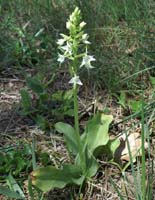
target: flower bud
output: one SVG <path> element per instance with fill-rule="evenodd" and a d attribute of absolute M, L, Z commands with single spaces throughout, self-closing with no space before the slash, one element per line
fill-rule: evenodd
<path fill-rule="evenodd" d="M 58 39 L 57 44 L 61 46 L 64 44 L 65 40 L 63 39 Z"/>
<path fill-rule="evenodd" d="M 69 29 L 70 29 L 71 25 L 71 22 L 69 20 L 66 24 L 66 28 Z"/>
<path fill-rule="evenodd" d="M 86 24 L 85 22 L 81 22 L 79 26 L 80 26 L 81 30 Z"/>

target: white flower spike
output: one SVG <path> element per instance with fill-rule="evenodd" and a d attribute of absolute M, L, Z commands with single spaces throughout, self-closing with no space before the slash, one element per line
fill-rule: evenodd
<path fill-rule="evenodd" d="M 79 78 L 79 76 L 74 76 L 69 82 L 69 83 L 74 85 L 75 84 L 79 85 L 83 85 L 83 84 Z"/>
<path fill-rule="evenodd" d="M 83 58 L 82 63 L 80 66 L 81 67 L 85 66 L 87 69 L 91 69 L 94 68 L 91 64 L 91 62 L 96 60 L 93 56 L 87 55 L 86 54 Z"/>

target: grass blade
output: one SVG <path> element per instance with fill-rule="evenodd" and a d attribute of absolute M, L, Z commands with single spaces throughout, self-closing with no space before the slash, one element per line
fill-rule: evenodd
<path fill-rule="evenodd" d="M 121 200 L 125 200 L 121 193 L 120 192 L 117 186 L 114 181 L 113 181 L 111 177 L 110 176 L 110 181 L 118 195 L 120 199 Z"/>
<path fill-rule="evenodd" d="M 24 197 L 23 197 L 19 194 L 18 193 L 13 191 L 6 187 L 2 186 L 0 186 L 0 194 L 1 194 L 10 198 L 20 199 L 24 199 Z"/>
<path fill-rule="evenodd" d="M 146 172 L 145 157 L 145 141 L 144 126 L 144 122 L 145 124 L 144 119 L 145 119 L 144 112 L 144 103 L 142 99 L 142 106 L 141 119 L 142 129 L 141 134 L 142 148 L 141 146 L 142 154 L 142 186 L 141 184 L 142 190 L 142 196 L 143 200 L 145 200 L 146 192 Z"/>

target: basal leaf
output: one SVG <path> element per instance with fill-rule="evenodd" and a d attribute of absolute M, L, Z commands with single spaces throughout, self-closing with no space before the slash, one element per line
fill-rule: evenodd
<path fill-rule="evenodd" d="M 45 192 L 50 190 L 54 188 L 62 188 L 66 186 L 68 184 L 72 183 L 80 185 L 83 181 L 84 179 L 80 168 L 74 165 L 71 165 L 67 164 L 69 165 L 64 165 L 62 169 L 58 169 L 52 166 L 50 166 L 42 168 L 36 170 L 31 173 L 32 184 L 41 190 Z"/>
<path fill-rule="evenodd" d="M 114 157 L 116 160 L 116 154 L 114 153 L 118 153 L 118 149 L 120 145 L 120 139 L 118 138 L 113 138 L 115 139 L 110 139 L 107 144 L 96 149 L 94 154 L 97 155 L 103 155 L 103 154 L 107 156 L 109 159 L 113 159 Z"/>
<path fill-rule="evenodd" d="M 63 133 L 64 134 L 66 143 L 69 150 L 71 152 L 75 154 L 76 154 L 78 150 L 78 146 L 77 144 L 75 132 L 74 128 L 70 125 L 66 123 L 60 122 L 59 122 L 55 124 L 55 128 L 59 133 Z"/>
<path fill-rule="evenodd" d="M 85 153 L 86 168 L 86 176 L 85 174 L 86 178 L 90 178 L 96 174 L 99 166 L 97 162 L 97 161 L 93 155 L 88 149 L 86 146 L 85 150 L 84 154 Z"/>
<path fill-rule="evenodd" d="M 88 147 L 91 152 L 93 153 L 95 149 L 99 147 L 107 144 L 109 140 L 109 133 L 108 135 L 109 126 L 113 119 L 113 116 L 111 115 L 104 115 L 103 113 L 99 113 L 93 117 L 94 118 L 90 120 L 87 125 L 85 135 L 86 133 L 87 143 Z"/>
<path fill-rule="evenodd" d="M 116 139 L 109 140 L 108 145 L 109 150 L 111 155 L 112 155 L 113 158 L 114 156 L 116 151 L 120 144 L 120 142 L 119 138 L 114 138 Z"/>

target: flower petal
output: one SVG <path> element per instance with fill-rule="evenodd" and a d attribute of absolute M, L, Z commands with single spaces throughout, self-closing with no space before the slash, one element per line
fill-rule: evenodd
<path fill-rule="evenodd" d="M 57 44 L 61 46 L 64 44 L 65 40 L 66 39 L 58 39 Z"/>
<path fill-rule="evenodd" d="M 63 46 L 61 46 L 61 49 L 65 51 L 65 53 L 70 54 L 68 55 L 72 55 L 72 50 L 71 46 L 67 41 L 67 45 Z"/>
<path fill-rule="evenodd" d="M 82 62 L 80 66 L 80 67 L 84 66 L 88 69 L 90 69 L 94 68 L 91 64 L 91 62 L 96 60 L 94 57 L 86 54 L 83 58 Z"/>
<path fill-rule="evenodd" d="M 58 54 L 58 58 L 57 61 L 61 63 L 60 64 L 64 62 L 65 60 L 65 56 L 60 54 Z"/>
<path fill-rule="evenodd" d="M 75 76 L 68 82 L 71 84 L 83 85 L 83 84 L 79 78 L 79 76 Z"/>

